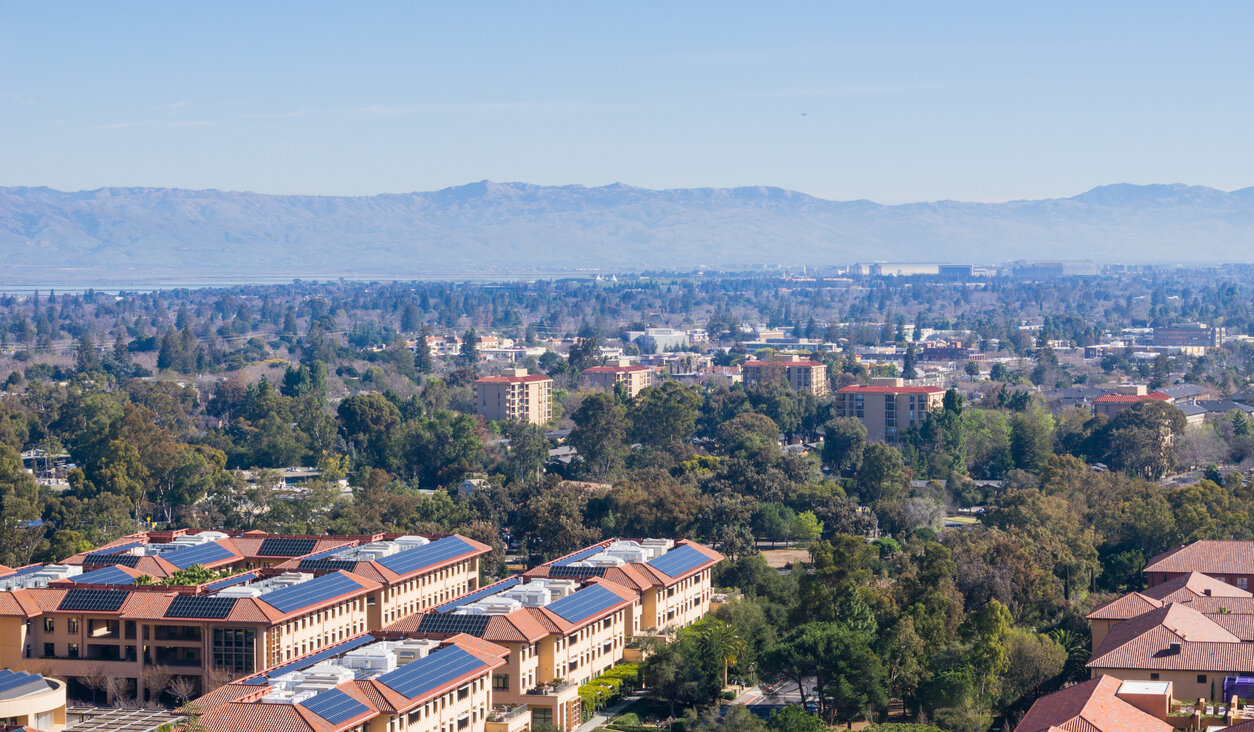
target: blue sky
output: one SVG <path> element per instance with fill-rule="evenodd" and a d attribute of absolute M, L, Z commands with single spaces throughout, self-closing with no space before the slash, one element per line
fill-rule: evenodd
<path fill-rule="evenodd" d="M 619 181 L 644 187 L 775 185 L 836 199 L 867 198 L 888 203 L 945 198 L 988 201 L 1070 195 L 1108 182 L 1182 182 L 1232 189 L 1254 184 L 1254 3 L 630 2 L 393 2 L 0 2 L 0 185 L 43 185 L 72 190 L 116 185 L 238 189 L 272 193 L 365 194 L 433 189 L 479 180 L 598 185 Z"/>

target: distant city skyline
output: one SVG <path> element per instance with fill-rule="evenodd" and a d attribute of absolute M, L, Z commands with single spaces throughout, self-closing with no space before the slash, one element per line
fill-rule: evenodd
<path fill-rule="evenodd" d="M 0 184 L 77 190 L 114 186 L 209 188 L 287 194 L 365 195 L 438 189 L 484 179 L 553 185 L 622 183 L 649 188 L 777 186 L 831 199 L 997 201 L 1070 196 L 1109 182 L 1184 183 L 1230 190 L 1254 185 L 1254 147 L 1248 139 L 1254 47 L 1246 37 L 1254 19 L 1252 4 L 1058 3 L 1032 7 L 991 3 L 925 4 L 743 3 L 349 4 L 280 2 L 215 4 L 6 2 L 0 10 Z"/>

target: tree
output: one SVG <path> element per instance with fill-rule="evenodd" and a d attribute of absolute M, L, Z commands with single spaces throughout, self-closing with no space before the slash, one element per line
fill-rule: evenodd
<path fill-rule="evenodd" d="M 666 381 L 661 385 L 646 389 L 637 396 L 635 404 L 630 413 L 633 439 L 643 444 L 658 447 L 686 442 L 692 437 L 703 400 L 696 390 L 673 381 Z"/>
<path fill-rule="evenodd" d="M 835 473 L 840 474 L 851 471 L 858 471 L 866 445 L 867 430 L 860 420 L 846 417 L 833 419 L 824 426 L 824 440 L 821 454 L 823 463 Z"/>
<path fill-rule="evenodd" d="M 1006 637 L 1007 651 L 1007 667 L 1002 684 L 1000 705 L 1004 708 L 1016 704 L 1022 708 L 1034 698 L 1045 683 L 1059 676 L 1064 670 L 1068 655 L 1067 651 L 1050 636 L 1019 628 L 1012 628 Z"/>
<path fill-rule="evenodd" d="M 517 484 L 527 484 L 537 481 L 549 456 L 550 443 L 539 426 L 517 420 L 512 420 L 504 423 L 502 431 L 504 437 L 509 441 L 508 454 L 502 466 L 503 472 L 510 483 Z"/>
<path fill-rule="evenodd" d="M 1053 418 L 1042 406 L 1034 402 L 1028 409 L 1014 414 L 1011 420 L 1010 451 L 1016 467 L 1022 470 L 1035 473 L 1039 472 L 1053 452 Z"/>
<path fill-rule="evenodd" d="M 779 428 L 770 418 L 760 414 L 750 412 L 736 416 L 718 427 L 716 441 L 723 453 L 734 457 L 738 457 L 758 465 L 768 465 L 777 462 L 782 453 L 779 444 Z"/>
<path fill-rule="evenodd" d="M 478 361 L 478 351 L 477 347 L 478 341 L 477 335 L 475 329 L 471 328 L 464 333 L 459 353 L 459 361 L 463 367 L 471 369 L 477 369 Z"/>
<path fill-rule="evenodd" d="M 903 358 L 902 377 L 907 380 L 912 380 L 916 378 L 917 356 L 916 356 L 914 343 L 910 342 L 907 346 L 907 348 Z"/>
<path fill-rule="evenodd" d="M 856 480 L 859 497 L 864 501 L 870 503 L 886 500 L 895 500 L 904 495 L 906 487 L 905 465 L 900 451 L 893 446 L 881 443 L 874 443 L 866 446 Z"/>
<path fill-rule="evenodd" d="M 418 336 L 415 347 L 414 364 L 415 371 L 420 374 L 426 374 L 431 372 L 433 368 L 432 356 L 428 342 L 429 335 L 429 331 L 424 325 Z"/>
<path fill-rule="evenodd" d="M 767 721 L 767 726 L 771 732 L 825 732 L 828 728 L 819 717 L 812 715 L 802 707 L 790 705 L 773 711 Z"/>
<path fill-rule="evenodd" d="M 594 393 L 586 396 L 572 416 L 575 426 L 569 438 L 582 460 L 581 471 L 595 480 L 605 481 L 610 479 L 621 469 L 627 427 L 625 410 L 617 404 L 611 395 L 604 393 Z"/>
<path fill-rule="evenodd" d="M 341 402 L 337 411 L 340 423 L 340 430 L 345 440 L 353 444 L 365 465 L 387 468 L 390 464 L 389 447 L 401 422 L 400 412 L 394 404 L 380 394 L 367 393 L 349 396 Z"/>
<path fill-rule="evenodd" d="M 804 705 L 811 694 L 817 700 L 820 716 L 829 722 L 841 721 L 849 723 L 873 710 L 885 707 L 888 702 L 885 672 L 881 662 L 864 637 L 837 623 L 808 623 L 795 629 L 762 656 L 761 666 L 766 676 L 791 681 L 798 685 Z"/>
<path fill-rule="evenodd" d="M 996 600 L 991 600 L 985 607 L 967 618 L 962 631 L 972 644 L 967 658 L 976 675 L 981 694 L 995 696 L 1000 692 L 999 686 L 1010 664 L 1008 639 L 1013 622 L 1010 612 L 1004 605 Z"/>
<path fill-rule="evenodd" d="M 746 642 L 735 629 L 716 619 L 701 621 L 696 627 L 697 648 L 708 657 L 722 661 L 722 687 L 726 687 L 728 683 L 728 667 L 736 665 L 747 649 Z"/>

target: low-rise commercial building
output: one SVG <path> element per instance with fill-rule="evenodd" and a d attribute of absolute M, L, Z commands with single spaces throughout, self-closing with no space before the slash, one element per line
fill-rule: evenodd
<path fill-rule="evenodd" d="M 59 680 L 25 672 L 0 668 L 0 725 L 15 727 L 34 732 L 59 732 L 66 727 L 66 692 L 65 683 Z"/>
<path fill-rule="evenodd" d="M 834 411 L 836 417 L 857 418 L 867 428 L 867 440 L 873 442 L 896 443 L 904 431 L 927 420 L 932 409 L 943 406 L 944 389 L 933 386 L 906 386 L 904 380 L 897 378 L 874 378 L 869 385 L 850 385 L 837 390 L 835 394 Z"/>
<path fill-rule="evenodd" d="M 515 420 L 539 425 L 552 421 L 552 379 L 542 374 L 529 374 L 526 369 L 512 369 L 507 374 L 478 379 L 474 383 L 477 413 L 485 419 L 492 421 Z"/>
<path fill-rule="evenodd" d="M 1143 401 L 1158 401 L 1173 404 L 1175 400 L 1167 394 L 1157 391 L 1150 392 L 1145 385 L 1130 385 L 1117 387 L 1115 391 L 1096 398 L 1092 401 L 1094 413 L 1105 415 L 1112 418 L 1124 410 Z"/>

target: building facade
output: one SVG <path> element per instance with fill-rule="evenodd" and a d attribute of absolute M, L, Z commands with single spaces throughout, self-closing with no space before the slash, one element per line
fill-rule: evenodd
<path fill-rule="evenodd" d="M 1221 346 L 1226 334 L 1224 328 L 1207 326 L 1202 324 L 1189 324 L 1153 328 L 1153 345 L 1163 347 L 1217 348 Z"/>
<path fill-rule="evenodd" d="M 516 420 L 539 425 L 552 421 L 552 379 L 541 374 L 528 374 L 526 369 L 513 369 L 506 375 L 481 378 L 474 382 L 477 410 L 479 415 L 490 421 Z"/>
<path fill-rule="evenodd" d="M 629 395 L 633 397 L 645 389 L 653 385 L 653 370 L 646 366 L 631 363 L 625 360 L 621 360 L 616 364 L 587 368 L 582 373 L 587 383 L 592 387 L 612 390 L 620 383 L 625 385 Z"/>
<path fill-rule="evenodd" d="M 850 385 L 836 391 L 834 412 L 837 417 L 856 418 L 866 427 L 868 441 L 875 442 L 896 443 L 906 430 L 925 421 L 932 410 L 943 405 L 944 390 L 939 387 L 925 386 L 906 386 L 903 379 L 896 378 L 874 378 L 869 385 Z"/>
<path fill-rule="evenodd" d="M 776 354 L 768 360 L 751 360 L 742 364 L 743 381 L 747 386 L 762 381 L 781 380 L 791 388 L 797 391 L 808 391 L 819 397 L 828 393 L 826 364 L 794 354 Z"/>

